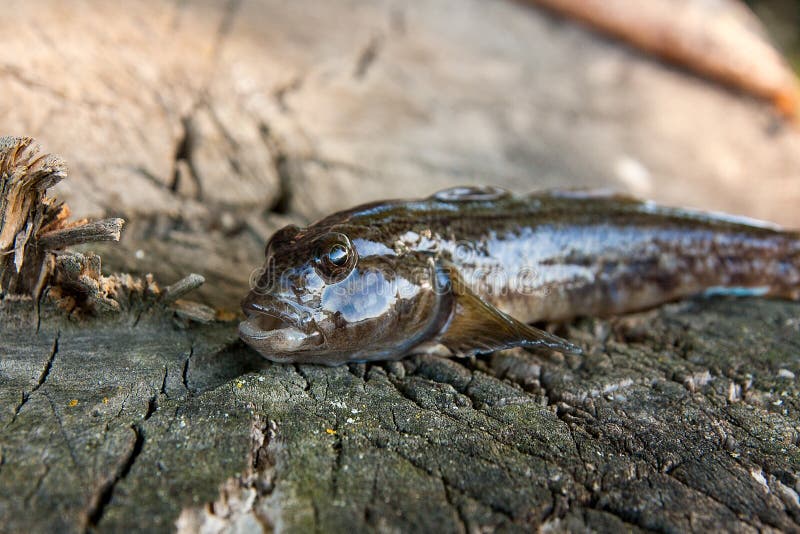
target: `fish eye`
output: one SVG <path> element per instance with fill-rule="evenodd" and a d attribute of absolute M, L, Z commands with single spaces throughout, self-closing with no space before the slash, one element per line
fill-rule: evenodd
<path fill-rule="evenodd" d="M 337 244 L 332 245 L 326 256 L 326 261 L 337 267 L 341 267 L 345 265 L 347 261 L 348 251 L 343 245 L 337 243 Z"/>
<path fill-rule="evenodd" d="M 352 270 L 355 265 L 356 259 L 356 252 L 349 239 L 344 234 L 336 233 L 332 233 L 323 237 L 317 246 L 315 254 L 315 263 L 317 271 L 327 283 L 335 283 L 345 278 Z"/>

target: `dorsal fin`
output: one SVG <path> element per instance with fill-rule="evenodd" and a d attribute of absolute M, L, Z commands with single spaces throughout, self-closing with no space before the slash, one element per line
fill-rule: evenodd
<path fill-rule="evenodd" d="M 459 186 L 446 189 L 434 193 L 430 198 L 445 202 L 489 201 L 508 197 L 512 195 L 508 190 L 495 186 L 485 185 L 483 186 Z"/>
<path fill-rule="evenodd" d="M 530 197 L 544 197 L 583 200 L 592 199 L 606 199 L 619 201 L 640 203 L 642 200 L 630 194 L 609 188 L 603 188 L 577 187 L 575 188 L 564 188 L 550 189 L 532 193 Z"/>

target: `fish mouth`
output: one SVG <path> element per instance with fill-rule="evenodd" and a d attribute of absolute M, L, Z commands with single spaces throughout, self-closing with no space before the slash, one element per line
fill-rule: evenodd
<path fill-rule="evenodd" d="M 314 327 L 314 323 L 310 318 L 310 313 L 286 301 L 280 299 L 260 297 L 258 302 L 249 296 L 243 303 L 242 308 L 247 318 L 239 324 L 239 334 L 242 339 L 266 357 L 275 361 L 281 361 L 287 358 L 281 358 L 282 354 L 295 352 L 316 347 L 322 343 L 322 334 Z"/>

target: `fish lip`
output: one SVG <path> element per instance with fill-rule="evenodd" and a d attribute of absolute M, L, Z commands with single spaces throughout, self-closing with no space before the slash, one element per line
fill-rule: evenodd
<path fill-rule="evenodd" d="M 318 331 L 313 331 L 308 332 L 300 330 L 293 326 L 283 326 L 269 329 L 265 329 L 257 322 L 256 318 L 251 318 L 239 323 L 239 333 L 241 337 L 247 341 L 261 342 L 277 338 L 283 335 L 289 334 L 295 337 L 299 334 L 306 340 L 311 340 L 321 336 Z"/>
<path fill-rule="evenodd" d="M 291 302 L 276 297 L 261 295 L 257 296 L 249 295 L 242 304 L 242 309 L 247 319 L 239 324 L 239 334 L 242 339 L 254 345 L 258 345 L 263 353 L 264 346 L 274 341 L 280 343 L 279 339 L 290 337 L 296 340 L 302 339 L 305 344 L 319 345 L 323 337 L 312 318 L 310 310 Z"/>
<path fill-rule="evenodd" d="M 308 334 L 290 326 L 268 330 L 263 329 L 252 318 L 239 324 L 239 337 L 266 358 L 274 362 L 283 363 L 297 362 L 298 354 L 305 354 L 318 350 L 323 341 L 322 334 L 318 331 L 314 331 Z"/>
<path fill-rule="evenodd" d="M 270 329 L 285 327 L 291 327 L 309 334 L 313 326 L 313 321 L 311 321 L 311 312 L 291 302 L 278 298 L 261 296 L 260 300 L 265 302 L 256 302 L 251 298 L 247 298 L 242 305 L 242 310 L 249 320 L 265 322 L 269 319 L 273 321 L 275 327 Z"/>
<path fill-rule="evenodd" d="M 238 332 L 240 338 L 266 358 L 272 361 L 285 363 L 295 361 L 297 355 L 319 350 L 324 342 L 324 336 L 312 319 L 310 311 L 293 303 L 275 297 L 259 295 L 257 296 L 249 295 L 241 305 L 247 319 L 239 324 Z"/>

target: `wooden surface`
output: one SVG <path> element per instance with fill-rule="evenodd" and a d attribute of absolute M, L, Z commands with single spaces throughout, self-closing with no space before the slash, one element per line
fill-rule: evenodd
<path fill-rule="evenodd" d="M 464 361 L 427 359 L 334 369 L 270 365 L 236 340 L 235 322 L 196 326 L 157 306 L 82 321 L 44 305 L 39 322 L 30 303 L 7 299 L 0 304 L 0 520 L 3 530 L 84 531 L 259 530 L 309 531 L 410 530 L 460 531 L 553 529 L 798 530 L 800 478 L 798 396 L 800 305 L 780 302 L 712 300 L 675 304 L 642 316 L 569 325 L 562 334 L 585 345 L 585 359 L 550 359 L 515 351 Z M 271 232 L 288 221 L 302 224 L 335 209 L 378 198 L 421 195 L 459 183 L 491 183 L 522 191 L 565 185 L 610 186 L 673 204 L 727 210 L 800 227 L 800 133 L 783 123 L 769 106 L 659 63 L 523 3 L 443 0 L 419 2 L 291 1 L 72 3 L 10 0 L 2 7 L 0 56 L 0 128 L 4 134 L 30 135 L 69 163 L 70 175 L 56 190 L 78 216 L 126 218 L 122 243 L 89 247 L 101 253 L 106 270 L 154 274 L 163 286 L 196 271 L 208 279 L 194 298 L 235 311 Z"/>
<path fill-rule="evenodd" d="M 465 532 L 482 530 L 527 531 L 536 526 L 562 530 L 756 531 L 773 529 L 796 531 L 799 527 L 800 406 L 798 304 L 758 301 L 710 300 L 670 305 L 656 312 L 615 321 L 587 321 L 565 332 L 588 350 L 584 359 L 547 359 L 516 350 L 466 361 L 414 358 L 399 363 L 331 368 L 269 364 L 238 342 L 231 324 L 180 329 L 163 312 L 145 314 L 134 327 L 132 316 L 75 324 L 60 315 L 45 315 L 38 333 L 21 305 L 5 302 L 0 312 L 1 419 L 0 516 L 5 531 L 172 531 L 177 521 L 183 532 L 220 528 L 298 532 L 393 531 Z"/>

